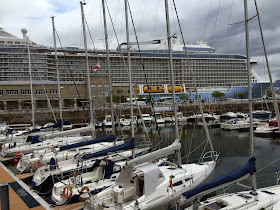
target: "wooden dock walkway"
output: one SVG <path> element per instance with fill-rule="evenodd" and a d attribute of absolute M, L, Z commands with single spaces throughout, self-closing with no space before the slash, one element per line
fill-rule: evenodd
<path fill-rule="evenodd" d="M 79 210 L 84 206 L 84 202 L 78 202 L 80 203 L 75 203 L 62 206 L 58 206 L 53 209 L 57 210 Z"/>
<path fill-rule="evenodd" d="M 26 210 L 30 209 L 35 210 L 52 209 L 52 207 L 46 202 L 37 194 L 35 192 L 31 191 L 29 186 L 28 186 L 18 178 L 9 171 L 0 161 L 0 184 L 5 183 L 9 184 L 9 197 L 10 209 L 13 210 L 15 209 Z"/>
<path fill-rule="evenodd" d="M 7 173 L 8 172 L 2 168 L 4 167 L 0 167 L 0 175 L 1 173 L 0 179 L 0 183 L 5 183 L 9 184 L 9 195 L 10 205 L 10 209 L 17 209 L 24 210 L 31 209 L 38 210 L 45 209 L 40 203 L 36 201 L 36 197 L 32 197 L 29 192 L 24 189 L 11 175 Z"/>
<path fill-rule="evenodd" d="M 8 160 L 15 159 L 12 157 L 8 157 L 10 158 L 0 158 L 0 162 L 2 162 Z"/>
<path fill-rule="evenodd" d="M 35 210 L 49 209 L 62 210 L 77 210 L 82 208 L 84 204 L 84 202 L 75 203 L 62 206 L 53 207 L 52 205 L 48 203 L 36 193 L 30 189 L 30 187 L 25 184 L 21 179 L 23 179 L 34 175 L 34 172 L 32 173 L 19 174 L 15 175 L 2 163 L 0 161 L 0 184 L 5 183 L 9 184 L 9 191 L 10 209 L 13 210 L 15 209 L 26 210 L 30 209 Z M 1 208 L 1 201 L 0 203 L 0 210 Z"/>
<path fill-rule="evenodd" d="M 34 172 L 30 173 L 26 173 L 20 174 L 15 175 L 20 179 L 25 179 L 26 178 L 34 175 Z"/>

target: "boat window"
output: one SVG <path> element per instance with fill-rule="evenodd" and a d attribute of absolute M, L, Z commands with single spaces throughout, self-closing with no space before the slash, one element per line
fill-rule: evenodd
<path fill-rule="evenodd" d="M 276 194 L 275 193 L 264 190 L 262 192 L 272 195 Z"/>
<path fill-rule="evenodd" d="M 90 148 L 79 148 L 79 151 L 88 150 Z"/>
<path fill-rule="evenodd" d="M 187 181 L 191 180 L 191 178 L 187 178 L 186 180 L 185 178 L 185 182 L 189 182 Z"/>
<path fill-rule="evenodd" d="M 238 196 L 239 196 L 246 199 L 250 199 L 252 197 L 242 194 L 238 194 Z"/>
<path fill-rule="evenodd" d="M 174 187 L 177 186 L 184 184 L 182 182 L 182 180 L 173 184 Z"/>

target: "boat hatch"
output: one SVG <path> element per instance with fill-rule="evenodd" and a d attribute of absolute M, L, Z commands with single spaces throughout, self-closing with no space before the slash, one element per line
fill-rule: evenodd
<path fill-rule="evenodd" d="M 91 148 L 78 148 L 79 151 L 89 150 Z"/>
<path fill-rule="evenodd" d="M 223 208 L 227 206 L 220 202 L 215 202 L 210 204 L 206 206 L 205 205 L 205 210 L 218 210 Z"/>
<path fill-rule="evenodd" d="M 246 199 L 251 199 L 251 197 L 244 194 L 238 194 L 238 196 L 239 196 Z"/>
<path fill-rule="evenodd" d="M 275 195 L 275 193 L 264 190 L 262 192 L 272 195 Z"/>

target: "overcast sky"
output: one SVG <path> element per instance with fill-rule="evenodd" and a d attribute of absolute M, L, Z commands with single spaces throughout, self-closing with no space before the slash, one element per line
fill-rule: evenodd
<path fill-rule="evenodd" d="M 22 37 L 21 28 L 26 28 L 31 40 L 44 45 L 53 46 L 52 29 L 51 21 L 50 17 L 54 15 L 56 28 L 63 47 L 68 46 L 76 46 L 83 47 L 80 4 L 78 0 L 12 0 L 10 1 L 0 0 L 0 26 L 10 33 L 18 37 Z M 245 55 L 245 40 L 244 23 L 229 25 L 231 23 L 236 23 L 244 20 L 244 0 L 176 0 L 176 5 L 183 30 L 184 36 L 187 43 L 194 43 L 202 39 L 221 53 L 237 54 L 241 54 Z M 156 39 L 161 39 L 166 37 L 165 15 L 165 9 L 164 0 L 130 0 L 130 4 L 135 25 L 138 37 L 140 41 L 146 41 Z M 263 31 L 267 52 L 269 56 L 269 62 L 272 73 L 273 80 L 280 79 L 280 16 L 279 12 L 280 4 L 280 0 L 257 0 Z M 89 47 L 104 48 L 104 42 L 103 21 L 101 0 L 86 1 L 84 8 L 86 19 L 91 34 L 87 34 Z M 260 34 L 257 18 L 250 20 L 250 46 L 252 59 L 256 59 L 259 65 L 254 68 L 262 80 L 268 80 Z M 108 7 L 118 36 L 119 42 L 126 42 L 125 30 L 124 0 L 107 0 Z M 171 29 L 171 34 L 177 33 L 179 38 L 181 39 L 173 5 L 169 0 Z M 110 45 L 110 48 L 115 49 L 117 46 L 117 40 L 112 29 L 112 25 L 107 12 L 107 21 Z M 249 17 L 253 17 L 256 13 L 254 2 L 253 0 L 248 0 Z M 131 41 L 135 41 L 132 25 L 130 24 Z"/>

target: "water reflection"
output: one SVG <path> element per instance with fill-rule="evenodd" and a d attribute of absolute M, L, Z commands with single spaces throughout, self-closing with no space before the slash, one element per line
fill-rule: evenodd
<path fill-rule="evenodd" d="M 246 164 L 250 155 L 250 137 L 248 132 L 226 131 L 217 128 L 209 130 L 214 149 L 221 155 L 212 178 L 214 178 L 236 169 Z M 270 163 L 280 157 L 280 141 L 260 138 L 261 137 L 254 137 L 255 141 L 255 157 L 257 158 L 256 165 L 258 171 L 257 176 L 258 187 L 263 187 L 276 184 L 276 176 L 275 172 L 280 171 L 280 160 L 266 167 Z M 181 148 L 182 157 L 186 157 L 182 161 L 183 163 L 196 161 L 200 158 L 202 153 L 210 150 L 209 144 L 205 147 L 206 136 L 203 128 L 196 126 L 193 124 L 185 124 L 183 125 L 179 124 L 179 133 L 181 137 L 182 149 Z M 174 124 L 159 125 L 159 134 L 156 128 L 157 127 L 153 124 L 149 126 L 146 126 L 146 130 L 153 145 L 157 145 L 161 138 L 163 144 L 158 144 L 163 147 L 170 145 L 175 139 L 175 129 Z M 137 145 L 141 141 L 147 141 L 148 139 L 142 126 L 135 126 L 135 140 Z M 116 129 L 116 135 L 120 135 L 122 134 L 127 135 L 130 139 L 131 135 L 130 126 L 129 128 Z M 108 134 L 113 130 L 110 128 L 106 128 L 101 131 L 97 131 L 101 136 L 101 132 Z M 188 158 L 186 156 L 191 153 Z M 249 183 L 247 180 L 245 184 Z"/>

